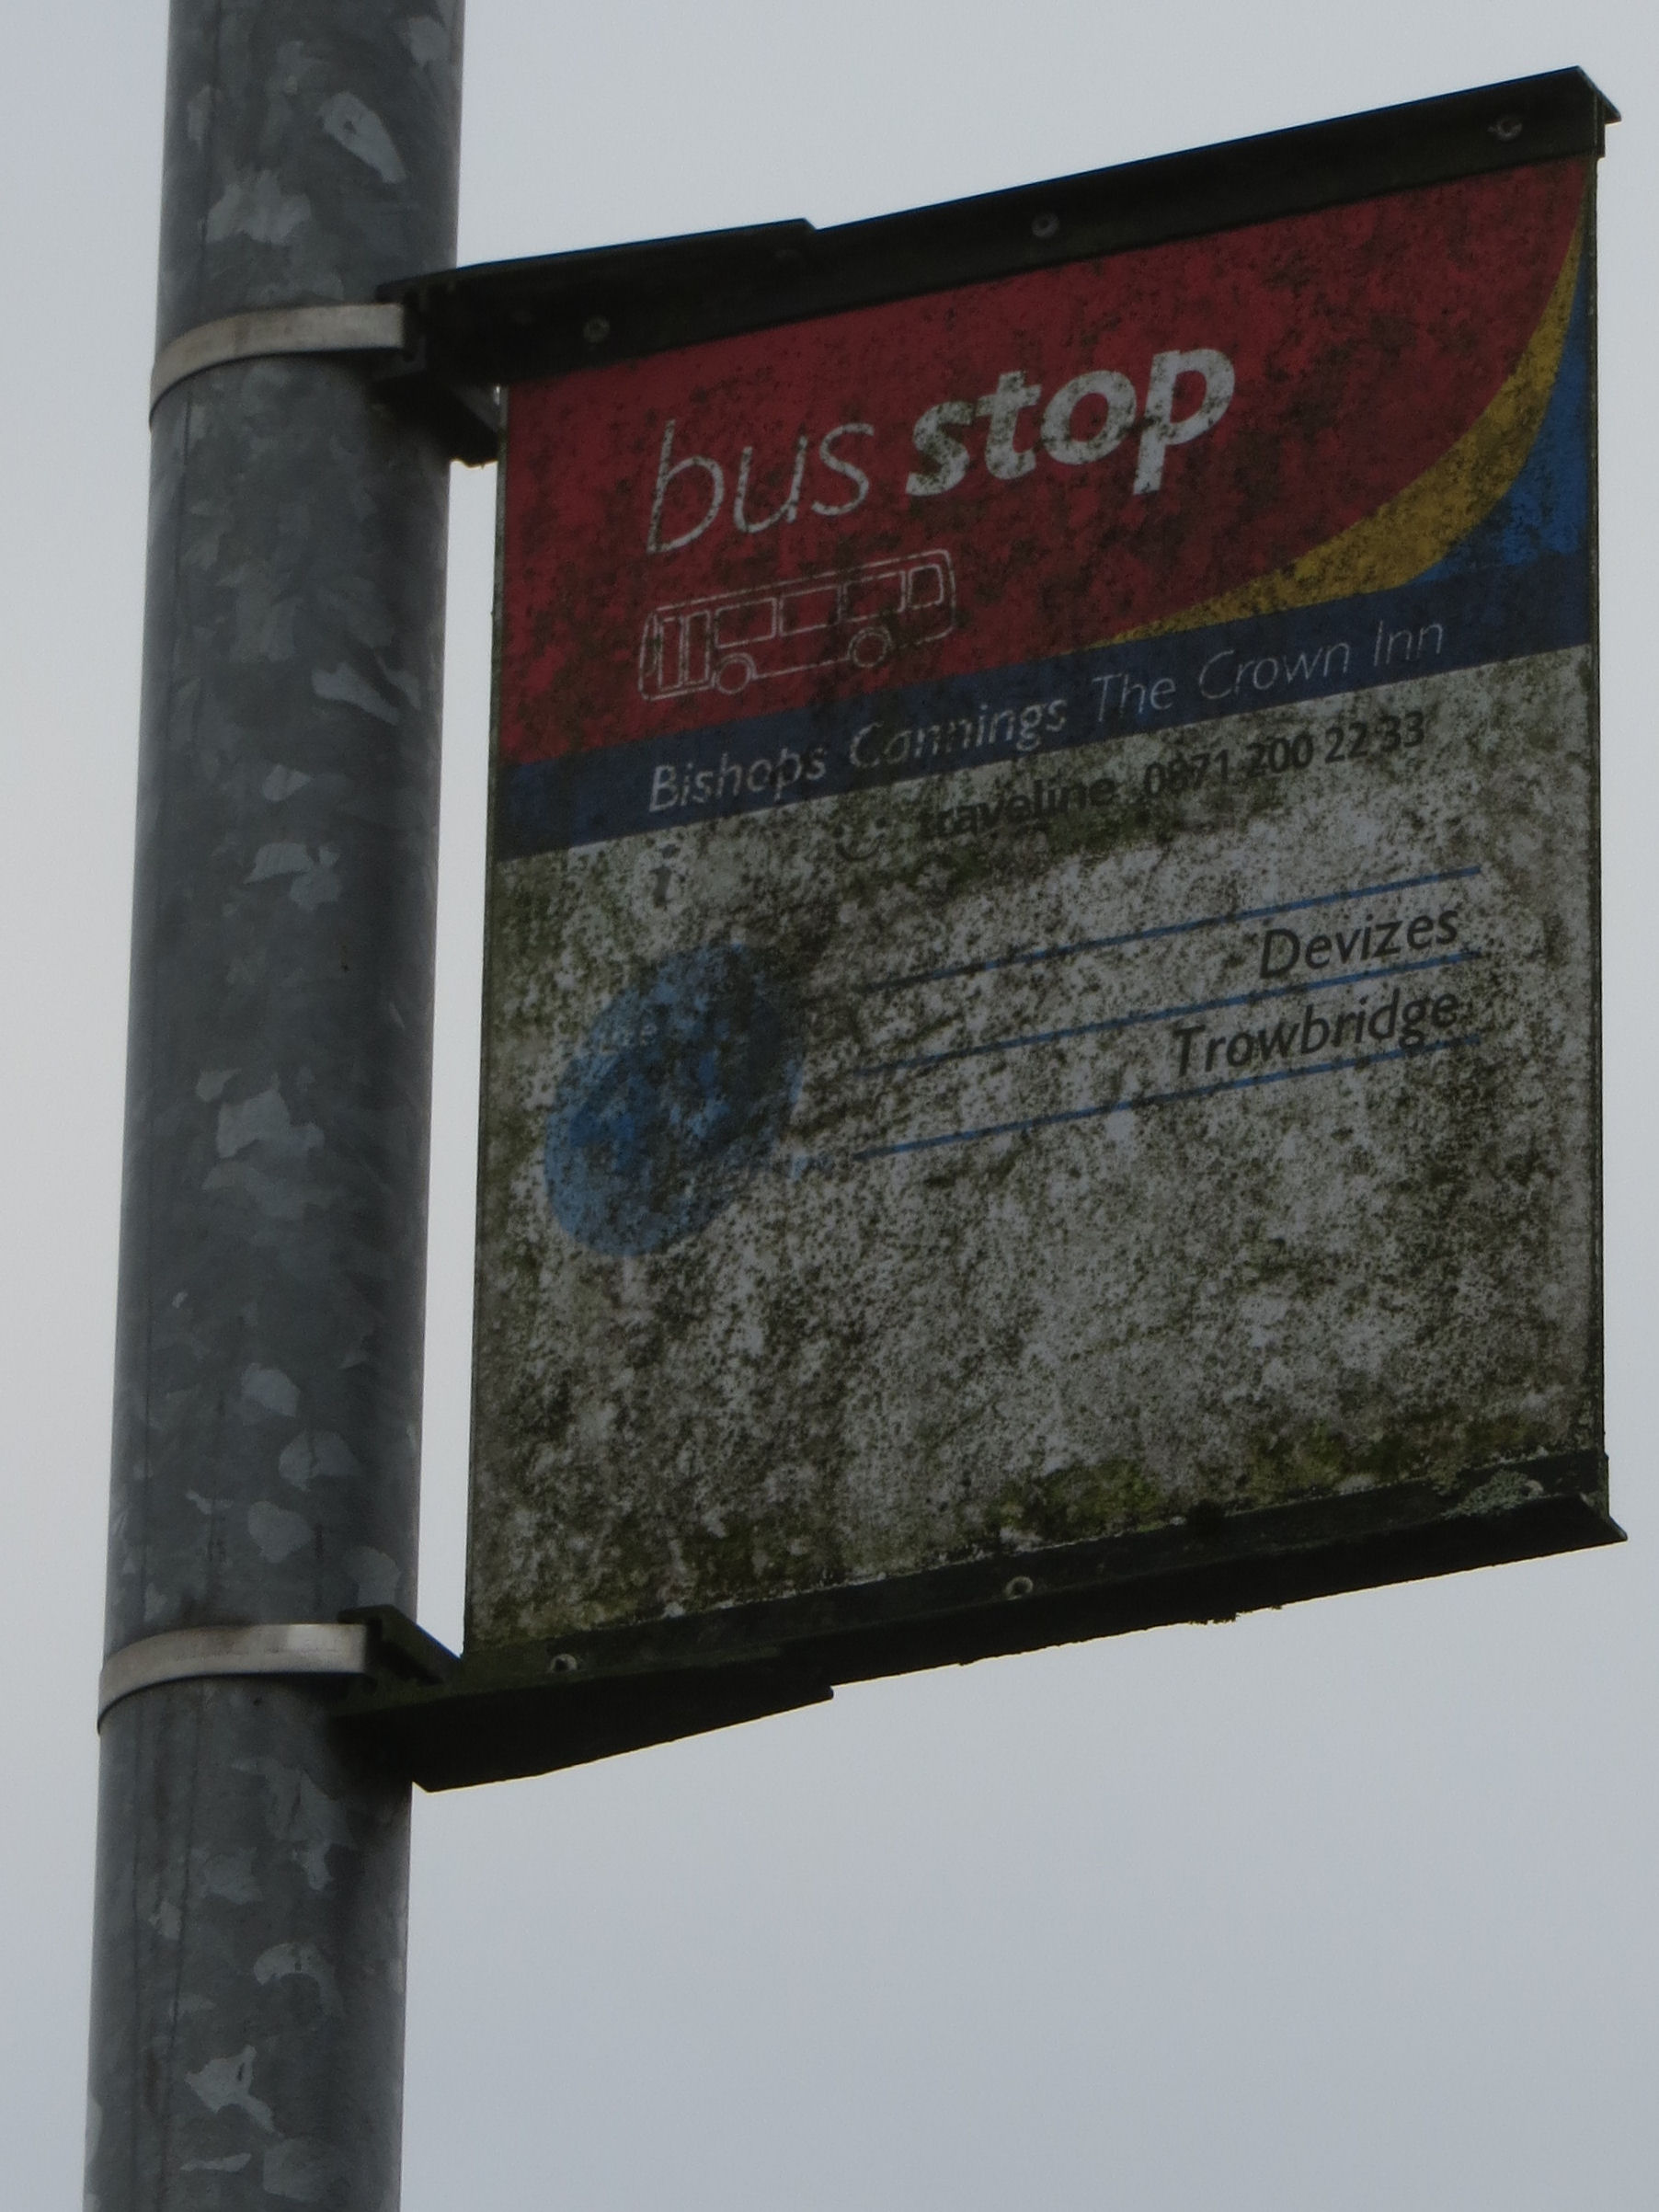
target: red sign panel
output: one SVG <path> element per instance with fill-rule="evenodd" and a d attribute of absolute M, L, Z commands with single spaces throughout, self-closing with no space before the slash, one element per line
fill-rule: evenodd
<path fill-rule="evenodd" d="M 1562 362 L 1577 272 L 1587 165 L 1566 161 L 1480 177 L 1287 220 L 853 312 L 515 388 L 512 396 L 505 542 L 500 736 L 510 844 L 555 842 L 841 788 L 865 775 L 947 765 L 984 747 L 976 723 L 898 761 L 887 734 L 854 741 L 870 717 L 812 720 L 826 705 L 1035 664 L 1109 644 L 1386 590 L 1420 577 L 1455 550 L 1510 487 L 1536 438 Z M 699 743 L 697 734 L 782 716 L 772 755 Z M 1025 708 L 1013 746 L 1096 735 L 1068 705 L 1063 730 Z M 1236 658 L 1206 686 L 1237 703 L 1264 695 Z M 515 784 L 516 770 L 562 762 L 564 775 Z"/>

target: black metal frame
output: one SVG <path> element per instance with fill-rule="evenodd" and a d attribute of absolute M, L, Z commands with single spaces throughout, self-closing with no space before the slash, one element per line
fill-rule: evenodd
<path fill-rule="evenodd" d="M 1303 1599 L 1621 1542 L 1624 1534 L 1608 1515 L 1606 1457 L 1594 1450 L 1475 1469 L 1445 1484 L 1423 1482 L 1230 1516 L 1211 1506 L 1161 1529 L 992 1559 L 704 1614 L 454 1655 L 389 1606 L 343 1615 L 376 1627 L 373 1679 L 341 1701 L 337 1723 L 360 1732 L 399 1771 L 431 1791 L 547 1771 L 828 1700 L 836 1685 L 1180 1622 L 1217 1622 Z"/>
<path fill-rule="evenodd" d="M 406 374 L 453 389 L 507 384 L 788 323 L 1541 161 L 1601 154 L 1617 109 L 1575 68 L 826 229 L 801 220 L 434 272 L 382 286 L 378 297 L 404 302 L 416 315 L 416 347 Z"/>

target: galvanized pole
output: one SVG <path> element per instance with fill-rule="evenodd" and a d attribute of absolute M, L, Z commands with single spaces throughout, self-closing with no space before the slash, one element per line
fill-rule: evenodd
<path fill-rule="evenodd" d="M 440 445 L 378 404 L 360 363 L 315 357 L 253 360 L 193 374 L 161 399 L 154 424 L 107 1652 L 185 1626 L 331 1621 L 356 1603 L 414 1605 L 447 464 Z M 408 1795 L 331 1738 L 322 1685 L 213 1678 L 144 1689 L 112 1706 L 102 1731 L 86 2205 L 96 2212 L 291 2203 L 392 2212 L 398 2192 Z M 453 258 L 462 0 L 172 0 L 159 290 L 159 343 L 244 310 L 367 300 L 379 281 Z"/>

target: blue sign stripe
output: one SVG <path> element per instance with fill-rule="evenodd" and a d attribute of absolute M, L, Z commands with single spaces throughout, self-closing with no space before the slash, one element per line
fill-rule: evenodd
<path fill-rule="evenodd" d="M 1138 1112 L 1337 1072 L 1362 1072 L 1393 1062 L 1417 1059 L 1480 1045 L 1478 1032 L 1455 1037 L 1425 1040 L 1422 1044 L 1324 1060 L 1307 1065 L 1280 1067 L 1254 1075 L 1230 1078 L 1202 1085 L 1125 1096 L 1081 1107 L 1060 1110 L 864 1148 L 852 1156 L 858 1163 L 1090 1121 L 1115 1115 Z"/>
<path fill-rule="evenodd" d="M 1575 551 L 1456 573 L 1447 570 L 1391 590 L 724 725 L 543 762 L 503 765 L 498 782 L 497 858 L 505 859 L 675 828 L 692 821 L 779 809 L 818 798 L 1013 760 L 1045 758 L 1140 734 L 1165 733 L 1253 709 L 1305 706 L 1402 681 L 1587 644 L 1592 622 L 1590 578 L 1583 554 Z"/>

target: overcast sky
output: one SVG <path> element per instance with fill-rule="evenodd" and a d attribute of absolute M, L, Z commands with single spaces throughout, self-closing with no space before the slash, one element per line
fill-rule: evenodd
<path fill-rule="evenodd" d="M 1601 172 L 1608 1415 L 1615 1510 L 1632 1541 L 1618 1551 L 1356 1597 L 841 1693 L 833 1706 L 538 1782 L 417 1801 L 405 2205 L 407 2212 L 1651 2212 L 1659 2171 L 1659 1537 L 1651 1436 L 1659 1042 L 1651 977 L 1658 822 L 1654 211 L 1659 206 L 1659 37 L 1650 4 L 1186 0 L 1181 8 L 1084 6 L 1080 0 L 848 0 L 837 7 L 471 0 L 461 253 L 468 260 L 775 218 L 845 219 L 1577 63 L 1629 116 Z M 0 141 L 0 2170 L 8 2204 L 77 2206 L 164 14 L 160 0 L 62 0 L 13 21 Z M 459 1642 L 485 768 L 492 472 L 456 473 L 448 705 L 422 1621 Z"/>

